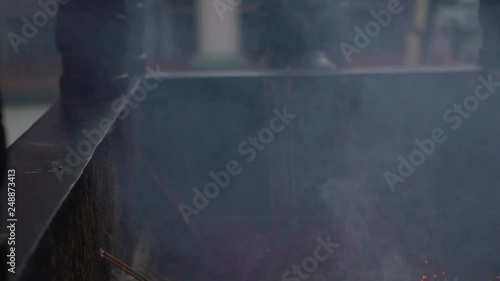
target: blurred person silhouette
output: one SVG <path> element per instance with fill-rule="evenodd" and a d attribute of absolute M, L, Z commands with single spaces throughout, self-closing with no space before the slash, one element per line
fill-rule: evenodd
<path fill-rule="evenodd" d="M 479 0 L 442 0 L 437 3 L 435 15 L 432 20 L 433 24 L 433 31 L 431 36 L 431 40 L 428 61 L 439 64 L 472 64 L 477 61 L 481 42 L 481 32 L 477 13 L 479 4 Z"/>
<path fill-rule="evenodd" d="M 261 30 L 260 43 L 254 58 L 264 60 L 268 68 L 323 68 L 331 69 L 342 66 L 344 59 L 339 47 L 341 40 L 342 27 L 345 23 L 340 7 L 340 0 L 274 0 L 272 1 L 264 1 L 257 10 L 260 16 Z"/>

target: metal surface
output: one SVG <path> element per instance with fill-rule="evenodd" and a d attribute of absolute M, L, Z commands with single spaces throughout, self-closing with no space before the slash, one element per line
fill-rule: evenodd
<path fill-rule="evenodd" d="M 330 234 L 343 248 L 316 272 L 344 280 L 356 280 L 355 268 L 359 263 L 367 265 L 360 272 L 374 278 L 418 278 L 429 270 L 443 270 L 464 278 L 490 278 L 498 269 L 479 260 L 498 260 L 497 251 L 489 246 L 498 244 L 497 233 L 491 228 L 498 217 L 494 197 L 498 194 L 495 187 L 500 132 L 493 126 L 484 127 L 499 121 L 498 98 L 493 94 L 455 130 L 449 127 L 455 124 L 442 118 L 448 109 L 474 95 L 488 73 L 468 72 L 420 71 L 416 72 L 341 73 L 295 72 L 234 74 L 227 78 L 198 74 L 182 76 L 165 75 L 158 88 L 149 93 L 138 109 L 134 134 L 138 153 L 134 167 L 137 177 L 133 199 L 135 205 L 130 205 L 129 230 L 140 230 L 139 241 L 148 237 L 149 244 L 145 259 L 149 266 L 174 278 L 198 280 L 224 278 L 257 280 L 266 278 L 279 279 L 287 267 L 306 257 L 311 238 Z M 415 149 L 415 141 L 429 138 L 437 127 L 445 130 L 449 141 L 438 146 L 433 154 L 392 192 L 384 177 L 386 171 L 397 172 L 399 155 L 406 157 Z M 178 208 L 181 203 L 193 205 L 193 188 L 201 189 L 212 180 L 208 173 L 222 171 L 230 160 L 237 160 L 243 169 L 241 175 L 232 177 L 230 183 L 186 224 Z M 237 149 L 240 143 L 267 126 L 274 108 L 281 110 L 285 105 L 297 118 L 250 162 Z M 467 237 L 467 230 L 472 228 L 481 233 L 477 238 Z M 432 269 L 423 266 L 423 256 L 433 260 Z M 467 259 L 465 253 L 477 256 L 477 263 Z M 463 254 L 451 259 L 455 250 Z M 467 245 L 457 247 L 460 241 L 467 241 Z M 292 247 L 298 243 L 306 249 Z"/>
<path fill-rule="evenodd" d="M 494 125 L 500 120 L 498 96 L 492 95 L 454 131 L 442 115 L 456 103 L 462 103 L 482 83 L 478 75 L 488 78 L 488 74 L 476 72 L 432 72 L 404 73 L 396 71 L 381 73 L 360 73 L 351 75 L 336 73 L 256 73 L 226 77 L 196 74 L 181 76 L 164 75 L 157 87 L 119 116 L 109 109 L 110 102 L 62 109 L 57 104 L 11 147 L 12 165 L 18 176 L 19 232 L 18 258 L 27 279 L 37 276 L 57 280 L 108 280 L 112 271 L 96 254 L 101 247 L 149 279 L 198 280 L 229 278 L 253 280 L 278 279 L 289 267 L 307 257 L 316 245 L 315 239 L 328 237 L 342 246 L 313 274 L 353 281 L 360 272 L 376 278 L 416 277 L 424 273 L 432 276 L 430 270 L 441 270 L 466 278 L 488 279 L 499 269 L 486 262 L 498 260 L 498 234 L 494 227 L 499 216 L 496 187 L 500 132 Z M 447 131 L 449 140 L 437 147 L 434 153 L 392 192 L 383 176 L 385 171 L 397 171 L 399 154 L 407 157 L 415 147 L 414 141 L 428 138 L 439 126 Z M 97 148 L 59 182 L 52 167 L 52 161 L 66 162 L 67 146 L 76 147 L 83 138 L 81 130 L 94 128 L 102 118 L 119 119 L 118 128 L 99 139 Z M 230 160 L 239 161 L 243 170 L 187 224 L 179 212 L 179 203 L 192 204 L 193 188 L 201 188 L 212 180 L 208 173 L 222 171 Z M 282 110 L 285 105 L 297 117 L 249 163 L 237 149 L 240 143 L 269 125 L 274 109 Z M 432 269 L 422 264 L 423 256 L 432 262 Z"/>

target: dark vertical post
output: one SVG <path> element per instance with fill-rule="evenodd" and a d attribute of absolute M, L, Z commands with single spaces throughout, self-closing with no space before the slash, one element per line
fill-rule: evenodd
<path fill-rule="evenodd" d="M 479 17 L 483 35 L 483 43 L 480 54 L 479 64 L 488 69 L 500 69 L 500 1 L 496 0 L 480 0 Z"/>
<path fill-rule="evenodd" d="M 137 22 L 141 17 L 142 0 L 57 0 L 61 3 L 56 25 L 56 35 L 57 45 L 60 51 L 62 60 L 62 75 L 60 79 L 60 90 L 63 109 L 72 116 L 73 108 L 82 103 L 91 104 L 108 103 L 111 111 L 112 101 L 118 97 L 127 95 L 129 88 L 129 70 L 135 73 L 142 55 L 141 47 L 143 42 L 137 38 L 141 36 L 141 21 Z M 82 255 L 85 259 L 80 258 L 81 252 L 76 251 L 76 259 L 80 259 L 80 264 L 68 270 L 75 270 L 74 276 L 87 271 L 87 279 L 94 280 L 99 276 L 109 273 L 101 260 L 96 260 L 91 253 L 97 253 L 97 248 L 105 246 L 111 248 L 106 239 L 98 239 L 103 233 L 101 228 L 105 227 L 112 232 L 116 231 L 112 223 L 116 218 L 112 208 L 116 203 L 116 189 L 111 185 L 106 185 L 100 194 L 106 194 L 103 198 L 113 203 L 104 205 L 95 189 L 101 183 L 89 182 L 87 186 L 79 186 L 84 190 L 88 189 L 92 191 L 88 193 L 89 197 L 84 202 L 76 201 L 75 205 L 86 207 L 91 206 L 96 207 L 96 213 L 79 212 L 78 216 L 86 218 L 94 216 L 101 216 L 95 225 L 87 226 L 85 231 L 70 227 L 69 231 L 76 236 L 71 238 L 82 247 L 87 255 Z M 111 156 L 114 151 L 109 147 L 105 147 L 111 140 L 101 143 L 101 149 Z M 131 26 L 130 17 L 135 21 Z M 110 159 L 100 159 L 105 163 Z M 83 233 L 88 237 L 77 236 Z M 83 280 L 81 275 L 75 278 Z M 53 280 L 60 280 L 54 276 Z M 102 214 L 107 214 L 110 218 Z"/>
<path fill-rule="evenodd" d="M 62 74 L 60 81 L 61 101 L 66 102 L 93 102 L 97 99 L 106 99 L 126 94 L 128 85 L 127 63 L 128 35 L 128 18 L 125 0 L 59 0 L 60 6 L 60 11 L 57 18 L 56 31 L 57 45 L 62 55 Z"/>

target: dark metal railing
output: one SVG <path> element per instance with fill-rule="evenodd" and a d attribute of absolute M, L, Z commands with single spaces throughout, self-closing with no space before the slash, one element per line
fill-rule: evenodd
<path fill-rule="evenodd" d="M 7 276 L 13 280 L 111 280 L 109 267 L 99 256 L 99 247 L 110 247 L 114 231 L 113 204 L 113 191 L 126 175 L 126 162 L 123 155 L 126 148 L 126 126 L 116 121 L 124 104 L 113 105 L 113 101 L 122 96 L 125 103 L 126 97 L 134 87 L 144 71 L 145 57 L 143 53 L 142 42 L 144 15 L 141 0 L 86 1 L 72 0 L 59 5 L 56 29 L 57 45 L 61 53 L 63 70 L 60 80 L 60 100 L 45 114 L 19 139 L 8 150 L 10 157 L 9 169 L 15 170 L 17 175 L 16 206 L 18 220 L 16 224 L 15 267 L 17 273 Z M 7 188 L 1 191 L 5 196 Z"/>

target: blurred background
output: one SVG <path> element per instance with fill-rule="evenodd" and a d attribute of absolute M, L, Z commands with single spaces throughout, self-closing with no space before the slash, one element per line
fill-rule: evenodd
<path fill-rule="evenodd" d="M 227 0 L 146 0 L 147 29 L 145 37 L 148 54 L 148 64 L 160 67 L 162 71 L 171 72 L 218 70 L 250 70 L 276 68 L 281 66 L 279 62 L 270 63 L 269 44 L 274 38 L 282 44 L 297 45 L 297 35 L 292 32 L 273 32 L 268 24 L 273 20 L 294 23 L 311 14 L 317 16 L 322 26 L 321 32 L 313 32 L 316 28 L 300 28 L 306 45 L 318 46 L 318 50 L 328 54 L 338 54 L 329 57 L 337 68 L 349 69 L 362 68 L 452 67 L 456 68 L 473 67 L 481 44 L 481 34 L 477 14 L 479 0 L 400 0 L 399 14 L 392 14 L 390 19 L 373 37 L 369 36 L 369 43 L 361 47 L 355 43 L 356 36 L 361 36 L 356 30 L 366 31 L 367 24 L 375 19 L 374 15 L 388 9 L 389 0 L 331 0 L 335 11 L 320 10 L 315 14 L 300 7 L 295 0 L 257 0 L 249 1 Z M 6 128 L 8 145 L 12 144 L 35 120 L 41 116 L 58 97 L 58 81 L 60 73 L 60 58 L 55 38 L 56 15 L 47 10 L 44 18 L 37 18 L 37 13 L 45 10 L 43 3 L 51 2 L 44 0 L 2 0 L 0 4 L 0 84 L 3 90 L 4 124 Z M 35 35 L 30 38 L 22 35 L 28 22 L 38 22 Z M 270 3 L 283 5 L 283 12 L 276 14 L 267 14 L 264 6 Z M 341 49 L 341 42 L 358 49 L 347 61 Z M 279 54 L 280 48 L 289 50 L 287 46 L 274 46 Z M 321 44 L 310 44 L 313 40 Z M 320 3 L 326 1 L 310 1 Z"/>

